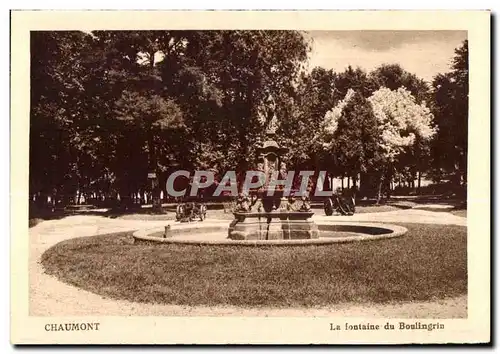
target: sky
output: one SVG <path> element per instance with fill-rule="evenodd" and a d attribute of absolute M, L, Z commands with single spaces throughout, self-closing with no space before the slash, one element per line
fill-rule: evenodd
<path fill-rule="evenodd" d="M 454 49 L 460 46 L 467 37 L 467 31 L 312 31 L 307 34 L 312 40 L 312 48 L 309 60 L 309 69 L 319 66 L 341 72 L 349 65 L 353 67 L 358 66 L 369 71 L 383 64 L 399 63 L 406 70 L 429 82 L 437 74 L 449 71 L 451 59 L 454 55 Z"/>

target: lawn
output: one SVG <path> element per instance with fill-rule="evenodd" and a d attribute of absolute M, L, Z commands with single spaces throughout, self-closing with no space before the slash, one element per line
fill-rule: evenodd
<path fill-rule="evenodd" d="M 419 207 L 418 210 L 430 211 L 438 213 L 449 213 L 456 216 L 467 218 L 467 209 L 463 208 L 444 209 L 429 207 Z"/>
<path fill-rule="evenodd" d="M 467 209 L 454 209 L 450 211 L 451 214 L 462 217 L 467 217 Z"/>
<path fill-rule="evenodd" d="M 345 302 L 363 303 L 368 302 L 381 303 L 399 301 L 440 299 L 467 293 L 467 234 L 464 226 L 405 224 L 410 232 L 401 238 L 358 243 L 296 247 L 226 247 L 186 245 L 152 245 L 134 244 L 130 232 L 80 238 L 64 241 L 47 250 L 42 257 L 42 263 L 47 273 L 55 276 L 65 282 L 107 297 L 142 302 L 188 305 L 220 305 L 298 307 L 325 306 Z"/>

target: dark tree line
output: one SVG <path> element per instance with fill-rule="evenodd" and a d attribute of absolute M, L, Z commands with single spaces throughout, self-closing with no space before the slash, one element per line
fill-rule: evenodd
<path fill-rule="evenodd" d="M 409 168 L 409 179 L 414 178 L 417 171 L 445 179 L 452 173 L 457 184 L 466 181 L 468 83 L 467 43 L 457 50 L 451 72 L 437 75 L 431 86 L 398 65 L 384 65 L 369 73 L 359 68 L 351 68 L 339 73 L 318 67 L 307 73 L 304 69 L 310 45 L 298 31 L 96 31 L 91 33 L 60 31 L 33 31 L 31 37 L 30 194 L 33 200 L 45 201 L 47 197 L 67 203 L 81 199 L 120 197 L 123 203 L 132 203 L 130 198 L 138 192 L 151 191 L 156 205 L 169 174 L 176 169 L 212 169 L 220 173 L 234 169 L 242 171 L 252 167 L 255 143 L 263 134 L 267 117 L 261 110 L 271 94 L 276 104 L 276 114 L 279 120 L 278 135 L 281 143 L 289 148 L 288 164 L 290 169 L 304 168 L 329 171 L 332 176 L 348 176 L 354 178 L 376 162 L 369 155 L 375 132 L 367 99 L 382 86 L 393 90 L 405 86 L 419 103 L 426 101 L 434 113 L 438 134 L 425 154 L 400 157 L 398 172 Z M 328 111 L 344 98 L 350 88 L 357 93 L 345 109 L 332 150 L 319 149 L 315 138 Z M 148 179 L 148 173 L 154 173 L 157 178 Z"/>
<path fill-rule="evenodd" d="M 466 40 L 462 46 L 455 50 L 455 55 L 452 61 L 452 70 L 446 73 L 440 74 L 435 77 L 432 84 L 432 105 L 436 123 L 439 128 L 438 135 L 433 144 L 433 174 L 436 179 L 446 178 L 449 173 L 455 185 L 467 183 L 468 120 L 469 99 L 468 44 Z"/>

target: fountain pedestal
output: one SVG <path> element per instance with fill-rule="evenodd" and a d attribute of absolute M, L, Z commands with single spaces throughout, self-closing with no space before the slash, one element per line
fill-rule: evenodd
<path fill-rule="evenodd" d="M 282 240 L 305 239 L 312 239 L 319 238 L 319 233 L 317 225 L 311 219 L 313 212 L 271 211 L 273 212 L 233 212 L 235 218 L 229 226 L 228 234 L 228 238 L 236 240 Z"/>
<path fill-rule="evenodd" d="M 257 190 L 248 192 L 255 198 L 252 203 L 249 195 L 241 194 L 238 202 L 237 209 L 233 212 L 235 219 L 231 222 L 228 232 L 228 238 L 235 240 L 283 240 L 306 239 L 319 239 L 318 227 L 311 218 L 313 214 L 311 210 L 307 197 L 301 197 L 302 203 L 297 209 L 295 202 L 300 198 L 286 196 L 283 189 L 277 190 L 273 186 L 277 180 L 283 181 L 287 176 L 286 164 L 282 160 L 282 155 L 286 153 L 288 149 L 279 146 L 274 139 L 276 128 L 276 118 L 271 110 L 272 117 L 267 132 L 267 138 L 264 143 L 256 148 L 257 156 L 257 170 L 262 173 L 263 181 L 263 186 Z"/>

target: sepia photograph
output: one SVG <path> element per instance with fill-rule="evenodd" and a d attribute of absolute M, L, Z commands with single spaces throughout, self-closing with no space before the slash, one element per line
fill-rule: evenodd
<path fill-rule="evenodd" d="M 24 31 L 24 83 L 25 143 L 23 194 L 16 194 L 26 213 L 16 220 L 25 240 L 23 264 L 27 266 L 24 316 L 35 319 L 42 341 L 87 342 L 86 335 L 102 335 L 111 328 L 101 316 L 135 318 L 201 318 L 205 321 L 247 318 L 253 321 L 321 319 L 321 331 L 336 341 L 341 334 L 374 343 L 381 332 L 403 343 L 427 334 L 432 343 L 456 321 L 465 326 L 472 317 L 472 300 L 489 306 L 489 295 L 484 292 L 471 299 L 471 291 L 480 291 L 475 273 L 487 277 L 489 270 L 489 231 L 480 233 L 471 225 L 489 225 L 489 218 L 470 220 L 481 205 L 489 216 L 489 203 L 484 194 L 470 192 L 478 183 L 489 192 L 489 177 L 479 182 L 471 172 L 480 157 L 489 165 L 489 150 L 472 149 L 471 129 L 484 129 L 473 137 L 489 139 L 489 105 L 471 121 L 472 87 L 489 98 L 489 70 L 484 81 L 471 85 L 473 44 L 479 36 L 465 26 L 397 28 L 379 21 L 380 26 L 333 28 L 291 26 L 280 28 L 247 28 L 149 27 L 145 19 L 142 26 L 104 29 L 103 25 L 47 28 L 35 26 Z M 489 51 L 489 13 L 472 12 L 488 29 L 476 57 Z M 305 343 L 324 343 L 325 338 L 315 341 L 302 332 Z M 481 278 L 481 284 L 489 290 L 489 278 Z M 470 253 L 471 242 L 482 249 Z M 274 340 L 255 337 L 257 344 Z M 489 54 L 480 59 L 489 64 Z"/>

